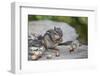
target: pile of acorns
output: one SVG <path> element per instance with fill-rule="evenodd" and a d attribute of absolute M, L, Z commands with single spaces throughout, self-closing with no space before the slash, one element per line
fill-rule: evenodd
<path fill-rule="evenodd" d="M 42 57 L 44 50 L 44 48 L 42 47 L 30 47 L 29 50 L 31 50 L 27 53 L 29 53 L 28 59 L 31 60 L 37 60 Z"/>

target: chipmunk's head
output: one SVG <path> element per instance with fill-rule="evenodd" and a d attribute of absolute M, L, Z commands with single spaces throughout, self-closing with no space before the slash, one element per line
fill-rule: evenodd
<path fill-rule="evenodd" d="M 55 36 L 59 36 L 60 39 L 63 35 L 61 28 L 57 27 L 54 27 L 54 32 Z"/>
<path fill-rule="evenodd" d="M 55 29 L 51 29 L 46 32 L 46 36 L 47 34 L 53 42 L 58 43 L 62 42 L 62 39 L 63 33 L 61 29 L 62 28 L 56 27 L 53 28 Z"/>
<path fill-rule="evenodd" d="M 62 32 L 61 28 L 58 27 L 54 27 L 53 31 L 51 35 L 53 41 L 58 43 L 62 41 L 63 32 Z"/>

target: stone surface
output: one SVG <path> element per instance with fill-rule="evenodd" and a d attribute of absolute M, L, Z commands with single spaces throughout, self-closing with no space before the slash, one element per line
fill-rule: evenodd
<path fill-rule="evenodd" d="M 82 45 L 82 46 L 76 49 L 74 49 L 76 50 L 70 53 L 68 48 L 66 46 L 62 46 L 58 47 L 60 50 L 60 56 L 59 57 L 55 57 L 55 55 L 53 51 L 51 50 L 48 51 L 50 52 L 45 52 L 45 54 L 38 60 L 47 60 L 46 57 L 47 53 L 48 54 L 52 55 L 52 59 L 54 60 L 59 59 L 81 59 L 88 58 L 88 50 L 87 52 L 88 47 L 86 45 Z"/>
<path fill-rule="evenodd" d="M 29 29 L 29 34 L 32 33 L 36 33 L 38 35 L 39 34 L 44 35 L 45 32 L 49 29 L 53 29 L 55 25 L 55 27 L 60 27 L 62 29 L 63 33 L 63 42 L 73 40 L 75 40 L 78 35 L 75 30 L 74 28 L 67 24 L 63 22 L 57 22 L 46 20 L 42 20 L 44 21 L 33 21 L 29 22 L 29 27 L 28 31 Z"/>
<path fill-rule="evenodd" d="M 28 27 L 29 25 L 28 30 L 28 32 L 29 34 L 34 33 L 37 35 L 44 35 L 45 32 L 49 29 L 53 29 L 55 25 L 55 27 L 60 27 L 62 29 L 63 33 L 63 42 L 69 41 L 73 41 L 77 38 L 78 34 L 77 34 L 75 29 L 69 25 L 65 23 L 61 22 L 57 22 L 46 20 L 42 20 L 44 21 L 33 21 L 29 22 Z M 49 60 L 51 60 L 54 59 L 52 60 L 59 59 L 79 59 L 88 58 L 88 49 L 87 45 L 83 45 L 81 46 L 76 49 L 75 50 L 75 51 L 70 53 L 69 50 L 70 49 L 66 46 L 58 46 L 58 47 L 60 51 L 60 56 L 59 57 L 55 57 L 55 52 L 54 54 L 53 50 L 51 50 L 45 51 L 41 58 L 38 60 L 47 60 L 47 56 L 49 55 L 53 57 Z"/>

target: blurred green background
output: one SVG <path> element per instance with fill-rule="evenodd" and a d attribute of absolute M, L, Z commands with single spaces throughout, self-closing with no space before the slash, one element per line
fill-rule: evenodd
<path fill-rule="evenodd" d="M 88 17 L 75 17 L 71 16 L 73 17 L 69 16 L 53 16 L 39 15 L 28 15 L 28 21 L 32 21 L 41 20 L 50 20 L 54 21 L 63 22 L 67 23 L 76 29 L 77 33 L 79 34 L 79 38 L 78 39 L 81 43 L 88 44 Z"/>

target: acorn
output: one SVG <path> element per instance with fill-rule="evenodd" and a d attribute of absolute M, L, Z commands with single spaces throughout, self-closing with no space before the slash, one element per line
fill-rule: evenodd
<path fill-rule="evenodd" d="M 32 55 L 32 60 L 37 60 L 38 58 L 38 56 L 36 55 Z"/>
<path fill-rule="evenodd" d="M 52 58 L 52 55 L 48 54 L 50 55 L 46 55 L 48 56 L 45 58 L 50 59 Z"/>
<path fill-rule="evenodd" d="M 34 54 L 38 56 L 42 54 L 42 52 L 40 51 L 35 51 L 35 53 Z"/>
<path fill-rule="evenodd" d="M 69 51 L 70 53 L 74 51 L 76 49 L 72 47 L 74 46 L 70 46 Z"/>

